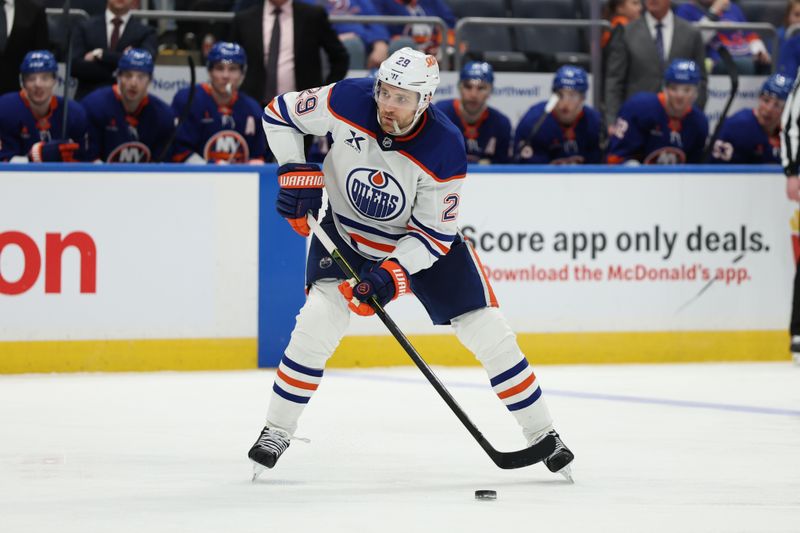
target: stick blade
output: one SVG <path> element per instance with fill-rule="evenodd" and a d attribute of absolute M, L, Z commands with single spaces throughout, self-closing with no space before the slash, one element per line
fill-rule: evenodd
<path fill-rule="evenodd" d="M 530 447 L 520 450 L 512 452 L 500 452 L 494 449 L 489 446 L 488 450 L 485 445 L 484 448 L 498 467 L 502 469 L 516 469 L 532 465 L 542 461 L 554 452 L 556 447 L 556 439 L 551 435 L 547 435 L 546 437 Z M 484 445 L 485 441 L 480 443 Z"/>

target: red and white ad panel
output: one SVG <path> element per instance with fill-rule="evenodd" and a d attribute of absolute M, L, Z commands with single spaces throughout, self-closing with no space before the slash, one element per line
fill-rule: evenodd
<path fill-rule="evenodd" d="M 258 240 L 258 174 L 230 174 L 159 172 L 52 172 L 4 172 L 0 207 L 0 341 L 257 337 Z"/>

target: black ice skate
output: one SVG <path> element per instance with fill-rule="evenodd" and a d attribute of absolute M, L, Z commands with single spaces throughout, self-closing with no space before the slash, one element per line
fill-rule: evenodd
<path fill-rule="evenodd" d="M 568 481 L 574 483 L 571 472 L 570 465 L 574 458 L 574 454 L 567 448 L 558 434 L 554 429 L 548 432 L 541 434 L 530 443 L 532 445 L 550 435 L 555 438 L 556 446 L 554 451 L 546 458 L 543 461 L 549 470 L 554 473 L 559 473 L 565 477 Z"/>
<path fill-rule="evenodd" d="M 283 453 L 289 446 L 291 437 L 287 432 L 279 429 L 271 429 L 265 426 L 258 439 L 248 452 L 248 457 L 254 462 L 254 469 L 253 480 L 255 480 L 265 468 L 272 468 Z"/>
<path fill-rule="evenodd" d="M 790 350 L 791 352 L 793 361 L 795 365 L 800 365 L 800 335 L 792 335 L 791 338 Z"/>

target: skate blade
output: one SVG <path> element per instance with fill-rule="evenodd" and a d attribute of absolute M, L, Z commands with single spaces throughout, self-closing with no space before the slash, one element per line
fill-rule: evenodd
<path fill-rule="evenodd" d="M 573 484 L 575 483 L 574 479 L 572 475 L 571 466 L 567 465 L 561 469 L 557 471 L 557 473 L 562 475 L 569 483 Z"/>
<path fill-rule="evenodd" d="M 252 461 L 253 463 L 253 475 L 251 481 L 251 482 L 255 482 L 262 472 L 266 469 L 264 466 Z"/>

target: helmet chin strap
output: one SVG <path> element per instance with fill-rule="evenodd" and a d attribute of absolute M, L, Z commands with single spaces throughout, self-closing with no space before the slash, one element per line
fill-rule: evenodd
<path fill-rule="evenodd" d="M 403 135 L 412 129 L 417 123 L 422 114 L 426 109 L 427 109 L 427 105 L 425 108 L 417 112 L 417 113 L 412 121 L 409 126 L 401 130 L 396 120 L 392 119 L 393 132 L 386 132 L 392 135 L 398 136 Z M 376 108 L 376 112 L 378 119 L 380 125 L 380 113 Z"/>

